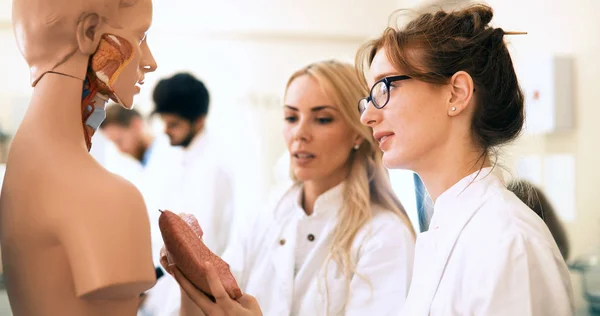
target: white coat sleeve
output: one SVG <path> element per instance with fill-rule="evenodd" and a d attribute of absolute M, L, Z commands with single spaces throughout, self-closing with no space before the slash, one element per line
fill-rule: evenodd
<path fill-rule="evenodd" d="M 245 274 L 247 262 L 250 261 L 248 257 L 249 251 L 247 250 L 249 246 L 250 240 L 246 238 L 243 238 L 247 235 L 244 233 L 240 233 L 233 239 L 231 239 L 222 256 L 220 257 L 229 264 L 229 268 L 241 289 L 244 291 L 245 285 Z"/>
<path fill-rule="evenodd" d="M 216 186 L 215 193 L 215 199 L 213 209 L 218 220 L 216 220 L 217 226 L 219 228 L 213 252 L 218 255 L 222 255 L 236 231 L 236 219 L 233 186 L 233 181 L 229 173 L 222 169 L 217 169 L 216 172 L 214 185 Z"/>
<path fill-rule="evenodd" d="M 371 232 L 366 234 L 365 239 L 361 242 L 355 274 L 351 281 L 349 295 L 345 311 L 345 316 L 382 315 L 397 315 L 403 304 L 408 293 L 411 278 L 414 255 L 414 238 L 399 218 L 390 213 L 381 215 L 374 219 Z"/>
<path fill-rule="evenodd" d="M 466 295 L 468 310 L 464 311 L 469 315 L 486 315 L 493 316 L 516 315 L 530 316 L 555 315 L 573 316 L 572 293 L 567 270 L 560 267 L 564 264 L 562 257 L 557 257 L 545 243 L 527 239 L 520 235 L 513 234 L 503 239 L 497 247 L 488 247 L 488 253 L 481 254 L 479 268 L 472 272 L 473 284 L 480 285 L 473 289 L 470 295 Z"/>
<path fill-rule="evenodd" d="M 233 236 L 226 248 L 221 258 L 230 265 L 230 269 L 240 288 L 244 291 L 257 254 L 258 254 L 261 246 L 262 239 L 269 224 L 271 219 L 266 216 L 261 216 L 264 214 L 258 214 L 255 217 L 248 219 L 244 226 L 240 225 L 238 233 Z"/>

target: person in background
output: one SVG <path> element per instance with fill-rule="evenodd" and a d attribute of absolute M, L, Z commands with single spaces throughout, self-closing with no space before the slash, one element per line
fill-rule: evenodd
<path fill-rule="evenodd" d="M 159 161 L 159 155 L 154 154 L 172 153 L 179 152 L 175 147 L 170 146 L 166 135 L 155 135 L 142 116 L 137 110 L 133 109 L 129 110 L 115 104 L 111 104 L 106 107 L 106 118 L 103 122 L 100 127 L 103 133 L 124 153 L 128 154 L 140 162 L 144 168 L 149 168 Z"/>
<path fill-rule="evenodd" d="M 176 213 L 188 213 L 196 217 L 204 232 L 203 241 L 212 252 L 220 256 L 236 231 L 236 223 L 234 199 L 234 184 L 228 166 L 224 165 L 220 148 L 209 132 L 206 122 L 209 113 L 210 97 L 209 92 L 204 83 L 189 73 L 178 73 L 170 77 L 162 79 L 156 84 L 152 95 L 154 103 L 153 115 L 158 115 L 164 124 L 164 130 L 172 146 L 179 147 L 182 151 L 180 167 L 169 192 L 169 209 Z M 153 295 L 149 294 L 147 307 L 155 315 L 176 315 L 179 308 L 180 292 L 177 283 L 169 276 L 156 285 Z"/>
<path fill-rule="evenodd" d="M 157 285 L 147 292 L 142 305 L 140 315 L 158 315 L 151 310 L 157 310 L 162 302 L 161 296 L 155 293 L 162 294 L 161 290 L 168 285 L 168 280 L 161 279 L 164 272 L 160 266 L 160 249 L 163 243 L 162 236 L 158 224 L 158 219 L 160 215 L 159 209 L 171 209 L 169 191 L 175 182 L 181 163 L 181 149 L 171 146 L 167 136 L 160 134 L 156 135 L 138 111 L 134 109 L 126 109 L 116 104 L 109 104 L 106 108 L 106 117 L 100 127 L 100 131 L 123 153 L 136 162 L 140 170 L 139 178 L 136 184 L 145 200 L 150 220 L 153 258 L 157 273 L 158 281 Z M 158 306 L 151 307 L 153 304 Z"/>
<path fill-rule="evenodd" d="M 154 90 L 153 97 L 155 108 L 152 113 L 159 115 L 165 126 L 165 132 L 169 138 L 172 146 L 180 146 L 183 151 L 181 175 L 175 186 L 171 197 L 174 203 L 173 207 L 175 211 L 193 214 L 202 226 L 204 231 L 204 242 L 214 253 L 221 254 L 224 250 L 229 241 L 229 236 L 232 232 L 230 225 L 234 213 L 232 179 L 226 166 L 220 163 L 220 150 L 207 129 L 205 124 L 209 110 L 210 99 L 208 90 L 202 82 L 188 73 L 180 73 L 173 76 L 159 81 Z"/>
<path fill-rule="evenodd" d="M 569 252 L 570 248 L 569 241 L 566 231 L 559 219 L 554 208 L 546 196 L 540 188 L 525 180 L 516 180 L 509 183 L 507 187 L 520 199 L 532 209 L 539 216 L 543 219 L 552 234 L 563 257 L 566 262 L 569 258 Z"/>
<path fill-rule="evenodd" d="M 92 138 L 93 143 L 89 154 L 101 165 L 110 172 L 121 176 L 139 188 L 143 182 L 142 176 L 143 174 L 143 169 L 139 162 L 128 154 L 124 153 L 99 129 L 99 130 L 95 132 Z"/>
<path fill-rule="evenodd" d="M 135 159 L 141 166 L 142 174 L 138 186 L 146 201 L 151 221 L 153 246 L 153 256 L 158 264 L 160 246 L 163 242 L 158 226 L 159 209 L 166 209 L 170 208 L 168 197 L 169 188 L 175 183 L 174 175 L 177 174 L 181 159 L 181 150 L 170 145 L 168 138 L 164 135 L 155 135 L 140 113 L 134 109 L 126 109 L 116 104 L 111 104 L 106 106 L 106 117 L 100 127 L 102 133 L 117 146 L 120 151 Z"/>
<path fill-rule="evenodd" d="M 428 230 L 417 237 L 413 276 L 410 291 L 399 315 L 413 316 L 488 315 L 573 315 L 574 309 L 571 277 L 567 266 L 547 226 L 533 211 L 507 188 L 502 175 L 496 167 L 497 149 L 517 138 L 523 129 L 525 118 L 524 99 L 505 39 L 509 33 L 490 24 L 493 16 L 493 9 L 481 3 L 453 11 L 437 10 L 433 12 L 420 14 L 400 27 L 388 27 L 380 36 L 364 45 L 357 54 L 356 63 L 370 90 L 358 104 L 362 123 L 372 128 L 375 138 L 383 152 L 383 162 L 387 168 L 410 170 L 418 174 L 435 206 Z"/>
<path fill-rule="evenodd" d="M 253 224 L 248 224 L 246 232 L 230 245 L 223 257 L 230 267 L 245 295 L 237 302 L 227 298 L 219 298 L 215 304 L 196 289 L 174 268 L 170 269 L 182 287 L 182 316 L 203 315 L 241 315 L 251 310 L 256 315 L 275 316 L 296 315 L 389 315 L 403 304 L 410 283 L 415 233 L 406 212 L 392 191 L 387 172 L 381 162 L 381 154 L 369 128 L 361 125 L 355 103 L 366 90 L 361 84 L 352 65 L 328 60 L 309 65 L 295 72 L 288 81 L 284 101 L 283 116 L 285 120 L 283 132 L 290 158 L 289 165 L 294 184 L 269 206 L 271 210 Z"/>

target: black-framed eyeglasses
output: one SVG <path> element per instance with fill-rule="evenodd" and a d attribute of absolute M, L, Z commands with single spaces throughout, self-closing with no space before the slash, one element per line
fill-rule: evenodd
<path fill-rule="evenodd" d="M 370 101 L 378 110 L 382 108 L 388 103 L 390 96 L 390 86 L 392 82 L 404 80 L 411 79 L 411 77 L 406 75 L 400 75 L 398 76 L 394 76 L 386 77 L 376 82 L 371 89 L 369 96 L 363 98 L 359 101 L 358 108 L 360 114 L 362 114 L 366 109 Z"/>

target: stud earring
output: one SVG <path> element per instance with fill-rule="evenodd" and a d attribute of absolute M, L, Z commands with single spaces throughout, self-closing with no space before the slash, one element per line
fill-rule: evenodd
<path fill-rule="evenodd" d="M 358 150 L 360 148 L 360 144 L 356 144 L 353 148 L 355 149 L 353 150 Z"/>
<path fill-rule="evenodd" d="M 456 111 L 456 107 L 452 107 L 451 109 L 452 111 Z"/>

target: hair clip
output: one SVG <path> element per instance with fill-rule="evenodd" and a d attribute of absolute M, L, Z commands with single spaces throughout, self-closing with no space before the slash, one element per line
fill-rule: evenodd
<path fill-rule="evenodd" d="M 525 35 L 529 33 L 526 32 L 504 32 L 504 35 Z"/>

